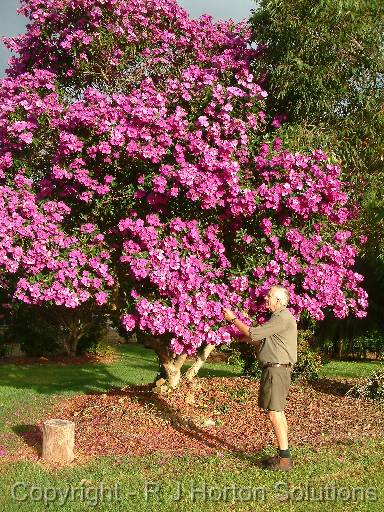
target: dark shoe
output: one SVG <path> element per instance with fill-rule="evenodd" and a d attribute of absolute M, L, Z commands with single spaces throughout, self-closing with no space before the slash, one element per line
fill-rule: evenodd
<path fill-rule="evenodd" d="M 275 456 L 276 457 L 270 457 L 266 462 L 264 467 L 267 469 L 273 470 L 288 471 L 292 470 L 293 465 L 292 462 L 291 458 Z"/>
<path fill-rule="evenodd" d="M 277 455 L 273 456 L 271 456 L 264 459 L 263 458 L 261 462 L 264 466 L 268 467 L 275 464 L 279 460 L 279 456 Z"/>

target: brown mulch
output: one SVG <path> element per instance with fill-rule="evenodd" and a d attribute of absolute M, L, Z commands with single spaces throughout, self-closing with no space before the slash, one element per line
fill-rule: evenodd
<path fill-rule="evenodd" d="M 143 455 L 155 452 L 176 455 L 188 454 L 203 455 L 226 451 L 248 453 L 257 452 L 267 445 L 275 442 L 270 424 L 265 415 L 257 406 L 258 382 L 240 378 L 201 378 L 192 385 L 186 383 L 170 393 L 160 394 L 152 392 L 152 385 L 128 387 L 111 391 L 105 394 L 79 395 L 62 400 L 53 407 L 50 417 L 76 421 L 75 450 L 79 460 L 95 455 Z M 363 438 L 382 436 L 384 426 L 383 411 L 374 401 L 363 401 L 343 394 L 350 385 L 346 382 L 327 380 L 314 385 L 292 385 L 288 399 L 286 414 L 289 425 L 290 445 L 295 446 L 305 445 L 315 448 L 340 443 L 350 443 Z M 35 458 L 41 444 L 41 422 L 34 430 L 24 433 L 25 447 L 16 454 L 18 458 Z"/>

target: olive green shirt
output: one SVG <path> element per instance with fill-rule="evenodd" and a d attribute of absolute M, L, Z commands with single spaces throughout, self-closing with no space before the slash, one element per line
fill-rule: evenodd
<path fill-rule="evenodd" d="M 254 327 L 250 327 L 250 334 L 251 344 L 260 345 L 256 342 L 263 340 L 258 349 L 258 359 L 262 365 L 268 362 L 285 364 L 290 363 L 295 364 L 297 360 L 297 325 L 294 317 L 286 307 L 281 307 L 272 314 L 270 319 L 265 323 L 259 326 Z"/>

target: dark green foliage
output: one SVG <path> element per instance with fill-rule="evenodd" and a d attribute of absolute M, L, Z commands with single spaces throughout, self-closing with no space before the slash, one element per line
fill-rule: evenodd
<path fill-rule="evenodd" d="M 7 320 L 7 341 L 11 342 L 20 343 L 21 350 L 31 357 L 47 356 L 55 354 L 65 354 L 71 356 L 88 352 L 98 355 L 109 355 L 110 349 L 106 347 L 106 334 L 107 318 L 103 314 L 95 315 L 90 311 L 78 309 L 78 311 L 59 308 L 27 305 L 20 302 L 14 304 Z"/>
<path fill-rule="evenodd" d="M 110 345 L 107 338 L 103 336 L 103 338 L 97 340 L 93 340 L 88 346 L 81 344 L 78 353 L 85 353 L 101 357 L 110 356 L 114 355 L 115 353 L 114 347 Z"/>
<path fill-rule="evenodd" d="M 375 357 L 379 359 L 384 359 L 384 331 L 373 328 L 366 331 L 354 328 L 358 326 L 357 321 L 345 322 L 331 320 L 322 326 L 321 333 L 324 338 L 318 343 L 322 350 L 330 356 L 342 358 L 365 359 Z M 332 330 L 328 331 L 326 329 L 328 324 Z"/>
<path fill-rule="evenodd" d="M 81 338 L 77 347 L 77 353 L 80 354 L 89 353 L 98 356 L 108 356 L 114 354 L 114 348 L 109 344 L 108 337 L 108 329 L 107 318 L 100 315 L 99 317 L 95 317 L 93 322 L 89 328 Z"/>
<path fill-rule="evenodd" d="M 329 316 L 317 326 L 316 333 L 317 347 L 330 356 L 341 358 L 351 357 L 358 358 L 363 358 L 375 356 L 381 358 L 384 352 L 384 296 L 382 292 L 384 285 L 384 263 L 376 257 L 368 255 L 362 259 L 358 259 L 356 270 L 364 276 L 364 285 L 369 297 L 368 316 L 364 319 L 358 319 L 351 317 L 344 320 L 338 320 Z"/>
<path fill-rule="evenodd" d="M 0 341 L 0 358 L 4 357 L 8 355 L 8 346 L 5 344 L 4 339 L 1 338 Z"/>
<path fill-rule="evenodd" d="M 309 380 L 317 379 L 323 363 L 320 354 L 309 347 L 313 337 L 313 332 L 310 330 L 298 330 L 298 359 L 292 373 L 292 380 L 296 381 L 304 379 Z M 261 368 L 257 358 L 257 349 L 252 345 L 246 343 L 234 342 L 224 350 L 229 353 L 228 363 L 240 367 L 242 375 L 251 378 L 260 378 L 261 374 Z"/>
<path fill-rule="evenodd" d="M 384 37 L 382 31 L 384 7 L 380 0 L 297 0 L 293 2 L 286 0 L 262 0 L 251 19 L 254 31 L 254 39 L 267 45 L 264 61 L 268 63 L 268 86 L 276 92 L 270 100 L 283 107 L 289 106 L 289 112 L 294 119 L 314 118 L 315 122 L 324 119 L 337 119 L 341 115 L 351 113 L 362 105 L 364 93 L 368 90 L 372 96 L 380 89 L 378 73 L 383 71 L 383 49 L 381 45 Z"/>
<path fill-rule="evenodd" d="M 7 343 L 9 342 L 8 326 L 4 317 L 4 315 L 0 320 L 0 357 L 4 357 L 4 356 L 8 355 Z"/>
<path fill-rule="evenodd" d="M 383 403 L 384 405 L 384 367 L 383 369 L 373 373 L 373 374 L 362 382 L 357 384 L 352 388 L 347 393 L 364 399 L 373 399 Z"/>
<path fill-rule="evenodd" d="M 8 333 L 9 339 L 20 344 L 21 350 L 25 352 L 27 356 L 36 357 L 54 354 L 61 350 L 62 343 L 60 339 L 60 332 L 55 324 L 47 319 L 42 308 L 29 306 L 19 303 L 14 309 L 10 317 Z"/>
<path fill-rule="evenodd" d="M 261 375 L 261 368 L 257 360 L 257 351 L 255 347 L 249 344 L 234 341 L 229 345 L 223 345 L 219 350 L 228 354 L 228 358 L 227 360 L 228 364 L 241 368 L 241 374 L 249 378 L 259 378 Z"/>
<path fill-rule="evenodd" d="M 381 158 L 384 138 L 383 99 L 384 77 L 384 3 L 377 0 L 295 0 L 263 0 L 251 18 L 255 42 L 265 44 L 266 48 L 261 59 L 254 59 L 257 72 L 265 72 L 269 106 L 276 114 L 287 113 L 288 121 L 279 134 L 289 142 L 289 147 L 301 149 L 321 147 L 343 162 L 346 174 L 357 182 L 364 177 L 364 172 L 379 171 L 382 167 Z"/>
<path fill-rule="evenodd" d="M 362 357 L 367 357 L 370 353 L 374 353 L 377 358 L 384 359 L 384 331 L 372 330 L 362 334 L 353 340 L 353 345 L 350 347 L 347 346 L 347 351 L 357 354 Z"/>
<path fill-rule="evenodd" d="M 298 359 L 292 373 L 292 380 L 296 381 L 299 380 L 313 380 L 318 379 L 321 368 L 323 364 L 321 356 L 319 353 L 311 349 L 310 345 L 313 338 L 313 332 L 309 330 L 298 330 Z"/>
<path fill-rule="evenodd" d="M 290 150 L 308 150 L 320 147 L 340 162 L 346 179 L 350 180 L 362 209 L 362 214 L 353 231 L 365 232 L 370 236 L 369 244 L 375 246 L 384 255 L 383 225 L 384 199 L 381 183 L 384 177 L 383 163 L 384 131 L 384 1 L 374 0 L 261 0 L 251 19 L 254 41 L 265 45 L 265 51 L 254 62 L 255 71 L 265 75 L 269 111 L 286 114 L 288 122 L 270 136 L 280 136 Z"/>
<path fill-rule="evenodd" d="M 257 357 L 257 349 L 253 346 L 248 344 L 242 343 L 240 346 L 239 350 L 243 375 L 249 378 L 259 378 L 261 375 L 261 368 L 258 362 Z"/>

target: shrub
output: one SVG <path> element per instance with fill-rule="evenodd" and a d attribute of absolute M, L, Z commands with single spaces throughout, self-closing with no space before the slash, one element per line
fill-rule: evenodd
<path fill-rule="evenodd" d="M 361 382 L 352 387 L 347 393 L 353 396 L 364 399 L 371 399 L 376 400 L 384 404 L 384 368 L 380 370 L 375 372 Z"/>
<path fill-rule="evenodd" d="M 5 357 L 9 355 L 9 350 L 7 345 L 5 344 L 4 344 L 3 340 L 0 340 L 0 358 Z"/>
<path fill-rule="evenodd" d="M 322 366 L 322 359 L 320 354 L 309 347 L 313 336 L 313 331 L 309 330 L 299 330 L 298 333 L 297 363 L 294 367 L 292 374 L 292 380 L 296 381 L 299 380 L 311 380 L 318 379 L 320 370 Z"/>
<path fill-rule="evenodd" d="M 60 338 L 60 331 L 57 326 L 48 321 L 43 315 L 43 309 L 22 304 L 18 304 L 14 309 L 10 318 L 10 323 L 8 331 L 8 335 L 11 340 L 20 343 L 20 348 L 28 357 L 36 357 L 54 354 L 60 351 L 62 344 Z"/>
<path fill-rule="evenodd" d="M 363 333 L 356 337 L 351 340 L 345 340 L 344 347 L 345 347 L 345 351 L 359 357 L 367 357 L 368 353 L 375 353 L 378 358 L 384 358 L 384 331 L 376 329 L 372 329 Z"/>
<path fill-rule="evenodd" d="M 8 355 L 8 348 L 7 344 L 8 338 L 8 326 L 2 325 L 0 325 L 0 358 Z"/>
<path fill-rule="evenodd" d="M 86 351 L 86 353 L 101 357 L 110 356 L 114 355 L 115 351 L 113 347 L 108 343 L 107 339 L 102 338 L 104 339 L 96 340 L 90 345 Z"/>
<path fill-rule="evenodd" d="M 218 348 L 220 351 L 228 354 L 227 363 L 241 369 L 241 374 L 249 378 L 259 378 L 261 375 L 261 368 L 257 359 L 257 351 L 255 347 L 251 345 L 235 341 L 228 345 L 224 345 Z"/>
<path fill-rule="evenodd" d="M 106 340 L 106 318 L 102 315 L 96 316 L 91 312 L 83 317 L 74 315 L 71 319 L 71 310 L 61 312 L 40 306 L 29 305 L 18 302 L 13 308 L 9 318 L 9 325 L 7 331 L 7 337 L 10 342 L 18 342 L 22 351 L 29 357 L 36 357 L 67 353 L 66 347 L 71 331 L 71 326 L 76 325 L 79 331 L 78 342 L 73 346 L 73 350 L 70 355 L 81 354 L 87 352 L 99 355 L 107 355 Z M 72 324 L 68 321 L 72 320 Z"/>
<path fill-rule="evenodd" d="M 313 334 L 312 330 L 299 330 L 298 335 L 298 359 L 292 373 L 292 380 L 296 381 L 303 379 L 312 380 L 318 378 L 322 363 L 321 355 L 310 348 L 310 344 Z M 257 351 L 256 347 L 246 343 L 235 342 L 225 348 L 224 352 L 229 352 L 228 363 L 241 368 L 241 374 L 249 378 L 259 378 L 261 375 L 261 367 L 257 357 Z"/>
<path fill-rule="evenodd" d="M 108 343 L 107 326 L 107 321 L 106 317 L 101 316 L 94 319 L 94 321 L 90 327 L 80 340 L 77 349 L 77 353 L 80 354 L 89 353 L 98 356 L 108 356 L 114 354 L 115 352 L 112 346 Z"/>

